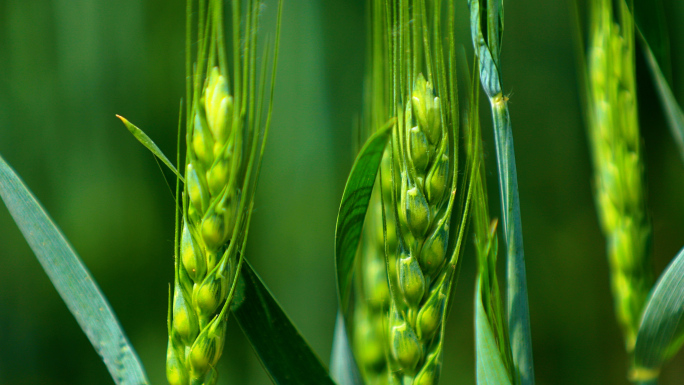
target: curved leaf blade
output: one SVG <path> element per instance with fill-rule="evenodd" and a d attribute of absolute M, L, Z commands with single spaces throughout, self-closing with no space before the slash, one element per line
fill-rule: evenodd
<path fill-rule="evenodd" d="M 337 279 L 338 296 L 342 313 L 345 314 L 349 304 L 350 285 L 352 280 L 354 261 L 373 187 L 385 147 L 396 119 L 393 118 L 367 140 L 357 157 L 355 161 L 345 187 L 337 218 L 335 238 L 335 256 Z"/>
<path fill-rule="evenodd" d="M 328 374 L 327 370 L 301 335 L 246 259 L 241 269 L 238 284 L 238 289 L 231 305 L 231 310 L 246 337 L 247 337 L 265 369 L 266 369 L 274 384 L 283 385 L 334 385 Z"/>
<path fill-rule="evenodd" d="M 643 313 L 642 320 L 637 336 L 634 354 L 634 372 L 650 372 L 656 374 L 662 365 L 679 350 L 684 342 L 684 249 L 682 249 L 660 277 L 648 301 Z"/>
<path fill-rule="evenodd" d="M 479 277 L 475 297 L 475 331 L 476 353 L 476 363 L 477 385 L 511 385 L 511 383 L 497 344 L 486 313 L 483 306 L 481 294 L 482 288 L 481 276 Z"/>
<path fill-rule="evenodd" d="M 112 309 L 91 275 L 65 237 L 16 173 L 0 155 L 0 195 L 19 228 L 57 291 L 104 362 L 116 384 L 136 385 L 149 383 L 142 365 L 133 348 L 123 331 Z"/>
<path fill-rule="evenodd" d="M 176 168 L 163 153 L 159 147 L 153 142 L 151 138 L 140 129 L 136 126 L 131 123 L 126 119 L 120 115 L 116 115 L 125 125 L 131 134 L 144 146 L 150 151 L 170 169 L 184 184 L 185 182 L 184 177 L 180 174 Z"/>

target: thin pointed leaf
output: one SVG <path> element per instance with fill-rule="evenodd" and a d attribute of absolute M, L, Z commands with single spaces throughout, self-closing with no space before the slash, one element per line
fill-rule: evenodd
<path fill-rule="evenodd" d="M 344 317 L 338 309 L 335 327 L 333 345 L 331 357 L 331 376 L 338 385 L 363 385 L 361 378 L 347 336 Z"/>
<path fill-rule="evenodd" d="M 661 0 L 634 0 L 634 18 L 641 40 L 647 62 L 652 72 L 660 100 L 663 106 L 668 124 L 679 148 L 680 155 L 684 162 L 684 115 L 674 96 L 668 81 L 671 77 L 671 68 L 668 37 L 665 22 L 664 10 Z"/>
<path fill-rule="evenodd" d="M 171 163 L 158 147 L 143 131 L 123 117 L 119 115 L 116 115 L 125 125 L 131 134 L 143 145 L 149 150 L 171 170 L 184 184 L 185 182 L 183 176 L 179 173 L 175 166 Z"/>
<path fill-rule="evenodd" d="M 644 40 L 644 50 L 647 61 L 654 77 L 659 96 L 664 107 L 667 120 L 673 136 L 676 140 L 683 162 L 684 160 L 684 114 L 679 106 L 669 85 L 656 59 L 647 42 Z"/>
<path fill-rule="evenodd" d="M 335 259 L 336 263 L 338 295 L 343 315 L 348 308 L 350 287 L 353 271 L 354 262 L 366 213 L 384 149 L 396 119 L 392 119 L 368 139 L 356 158 L 349 177 L 347 181 L 338 213 L 335 240 Z"/>
<path fill-rule="evenodd" d="M 661 276 L 650 296 L 644 311 L 636 342 L 634 354 L 634 362 L 636 370 L 658 371 L 663 364 L 679 350 L 684 342 L 684 249 L 682 249 Z"/>
<path fill-rule="evenodd" d="M 133 348 L 124 333 L 112 309 L 87 269 L 62 233 L 11 167 L 0 156 L 0 195 L 25 238 L 56 289 L 103 361 L 117 384 L 125 384 L 136 385 L 149 383 L 142 365 Z"/>
<path fill-rule="evenodd" d="M 481 278 L 478 278 L 475 300 L 475 323 L 476 363 L 477 385 L 510 385 L 511 383 L 497 344 L 482 303 L 481 290 Z"/>
<path fill-rule="evenodd" d="M 661 0 L 633 0 L 633 7 L 634 21 L 640 34 L 645 40 L 652 51 L 660 67 L 665 75 L 666 79 L 671 80 L 671 61 L 669 37 L 667 31 L 665 12 L 663 4 Z"/>
<path fill-rule="evenodd" d="M 231 305 L 231 310 L 243 332 L 247 337 L 265 369 L 275 384 L 284 385 L 290 384 L 295 385 L 334 385 L 326 369 L 288 317 L 260 278 L 246 259 L 240 271 L 238 287 Z"/>

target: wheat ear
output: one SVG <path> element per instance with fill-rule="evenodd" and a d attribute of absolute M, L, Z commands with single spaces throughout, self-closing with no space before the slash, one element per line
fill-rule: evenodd
<path fill-rule="evenodd" d="M 641 142 L 639 133 L 636 96 L 634 42 L 634 25 L 630 10 L 624 1 L 618 1 L 617 11 L 619 23 L 615 19 L 612 2 L 608 0 L 594 0 L 591 5 L 591 18 L 588 59 L 588 69 L 589 135 L 593 154 L 595 198 L 602 230 L 607 239 L 607 248 L 616 315 L 623 332 L 626 349 L 630 354 L 634 347 L 642 310 L 653 282 L 649 256 L 649 247 L 651 227 L 647 213 Z"/>
<path fill-rule="evenodd" d="M 445 314 L 459 259 L 461 237 L 468 211 L 461 199 L 456 199 L 458 175 L 458 100 L 456 94 L 454 39 L 453 32 L 448 34 L 446 47 L 442 43 L 442 1 L 401 0 L 386 4 L 386 13 L 389 27 L 392 89 L 392 115 L 398 116 L 398 123 L 392 132 L 390 171 L 392 182 L 390 203 L 396 224 L 396 248 L 386 242 L 386 258 L 391 297 L 387 321 L 389 348 L 390 383 L 424 385 L 437 383 L 441 367 Z M 454 4 L 451 0 L 447 4 L 449 30 L 453 30 Z M 456 244 L 452 255 L 446 255 L 451 240 Z M 458 225 L 454 232 L 451 228 L 452 212 Z"/>
<path fill-rule="evenodd" d="M 182 209 L 169 328 L 169 341 L 167 353 L 167 379 L 171 385 L 199 384 L 211 385 L 217 382 L 216 365 L 225 344 L 226 322 L 242 262 L 254 195 L 270 119 L 271 104 L 268 108 L 266 123 L 261 124 L 266 74 L 266 56 L 262 60 L 259 76 L 256 67 L 256 56 L 259 3 L 249 0 L 244 15 L 240 9 L 241 0 L 232 0 L 233 68 L 231 80 L 223 38 L 223 0 L 201 0 L 195 5 L 189 0 L 187 12 L 188 36 L 186 40 L 188 81 L 187 96 L 189 101 L 187 113 L 185 183 L 183 191 Z M 194 29 L 197 33 L 197 51 L 192 65 L 190 33 Z M 193 14 L 197 14 L 197 26 L 193 25 Z M 273 79 L 270 97 L 272 102 Z M 232 79 L 232 95 L 229 85 Z M 257 76 L 261 81 L 257 87 Z"/>

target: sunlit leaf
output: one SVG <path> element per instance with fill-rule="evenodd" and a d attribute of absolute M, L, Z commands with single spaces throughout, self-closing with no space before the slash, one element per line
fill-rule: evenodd
<path fill-rule="evenodd" d="M 25 238 L 56 289 L 103 361 L 117 384 L 125 384 L 136 385 L 149 383 L 142 365 L 133 348 L 123 331 L 112 309 L 91 275 L 65 237 L 13 169 L 0 156 L 0 195 Z"/>
<path fill-rule="evenodd" d="M 159 159 L 184 183 L 185 181 L 183 177 L 176 168 L 168 159 L 162 152 L 159 148 L 143 131 L 123 117 L 118 115 L 116 115 L 125 125 L 126 127 L 133 136 Z"/>

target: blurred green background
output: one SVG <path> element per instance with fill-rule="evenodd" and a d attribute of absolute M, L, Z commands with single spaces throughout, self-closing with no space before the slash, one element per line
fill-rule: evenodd
<path fill-rule="evenodd" d="M 184 94 L 184 0 L 0 0 L 0 153 L 15 167 L 74 245 L 107 296 L 142 360 L 153 384 L 164 384 L 168 284 L 173 280 L 173 198 L 152 156 L 132 138 L 113 114 L 121 114 L 146 131 L 168 155 L 174 154 L 179 101 Z M 534 354 L 538 384 L 626 384 L 626 359 L 613 315 L 603 239 L 599 231 L 592 199 L 589 155 L 579 102 L 573 24 L 568 1 L 506 1 L 504 45 L 502 56 L 505 92 L 510 93 L 510 108 L 514 130 L 526 252 Z M 360 112 L 366 38 L 365 1 L 286 1 L 273 125 L 264 161 L 247 256 L 324 362 L 329 359 L 336 307 L 333 243 L 336 212 L 352 159 L 351 127 Z M 0 384 L 112 384 L 107 370 L 67 310 L 4 208 L 0 208 Z M 664 120 L 640 50 L 637 56 L 640 117 L 645 146 L 650 208 L 654 225 L 653 252 L 658 275 L 684 243 L 684 169 Z M 449 321 L 442 384 L 474 384 L 472 301 L 474 271 L 472 249 L 468 249 Z M 233 321 L 219 369 L 221 384 L 269 384 L 269 380 Z M 684 103 L 684 2 L 665 0 L 673 57 L 674 93 Z M 679 354 L 663 373 L 662 385 L 684 384 L 684 354 Z M 490 195 L 496 197 L 489 110 L 484 108 L 480 115 L 486 127 Z M 466 0 L 458 1 L 458 34 L 470 56 Z M 264 8 L 263 32 L 273 31 L 276 5 L 269 0 Z"/>

